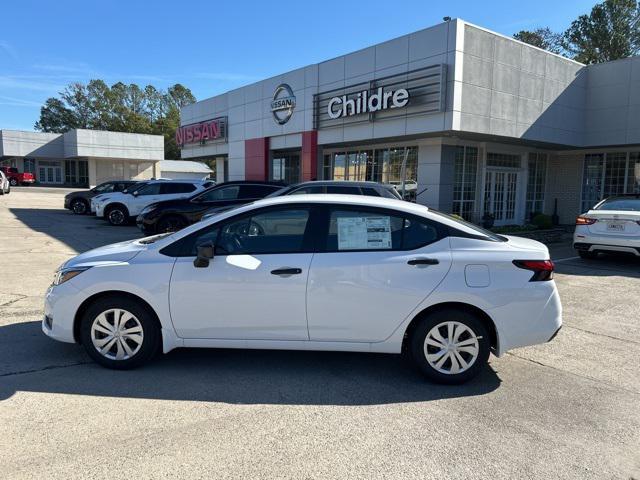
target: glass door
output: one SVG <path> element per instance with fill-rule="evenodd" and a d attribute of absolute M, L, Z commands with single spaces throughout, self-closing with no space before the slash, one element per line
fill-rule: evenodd
<path fill-rule="evenodd" d="M 300 153 L 296 151 L 290 152 L 282 152 L 274 151 L 271 162 L 271 179 L 277 181 L 282 181 L 288 184 L 300 182 L 301 180 L 300 157 Z"/>
<path fill-rule="evenodd" d="M 491 170 L 486 170 L 484 201 L 484 211 L 485 215 L 493 215 L 495 225 L 509 225 L 517 223 L 517 200 L 518 172 L 513 171 Z"/>

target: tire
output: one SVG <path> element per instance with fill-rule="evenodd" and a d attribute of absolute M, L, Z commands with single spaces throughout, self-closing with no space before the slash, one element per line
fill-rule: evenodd
<path fill-rule="evenodd" d="M 585 259 L 596 259 L 598 256 L 597 252 L 586 251 L 582 251 L 578 250 L 577 252 L 580 258 Z"/>
<path fill-rule="evenodd" d="M 487 329 L 481 320 L 469 312 L 451 308 L 434 312 L 423 318 L 413 331 L 410 340 L 411 352 L 414 362 L 427 378 L 437 383 L 448 384 L 461 384 L 475 377 L 486 364 L 489 356 L 490 348 L 490 338 Z M 459 349 L 452 345 L 445 347 L 449 338 L 458 336 L 458 343 L 462 344 Z M 454 335 L 449 335 L 451 327 Z M 438 336 L 443 342 L 437 341 Z M 459 371 L 455 374 L 457 365 Z M 427 359 L 427 353 L 431 358 Z"/>
<path fill-rule="evenodd" d="M 18 186 L 18 182 L 15 178 L 11 178 L 9 181 L 10 185 L 16 187 L 14 186 Z"/>
<path fill-rule="evenodd" d="M 89 306 L 81 319 L 80 332 L 82 344 L 90 357 L 97 363 L 107 368 L 122 370 L 136 368 L 151 360 L 158 350 L 161 342 L 160 330 L 154 314 L 142 303 L 127 297 L 110 296 L 99 299 Z M 126 320 L 124 327 L 120 326 L 119 335 L 113 335 L 115 321 L 119 315 L 120 321 Z M 129 331 L 128 335 L 122 331 Z M 102 347 L 103 351 L 98 350 Z"/>
<path fill-rule="evenodd" d="M 9 185 L 5 193 L 8 194 L 11 192 L 11 186 Z"/>
<path fill-rule="evenodd" d="M 126 224 L 128 220 L 129 216 L 128 210 L 125 206 L 117 204 L 113 206 L 108 207 L 105 211 L 105 216 L 111 225 L 117 226 L 121 226 Z"/>
<path fill-rule="evenodd" d="M 82 215 L 86 214 L 89 208 L 87 202 L 84 200 L 80 199 L 76 199 L 72 201 L 71 205 L 71 209 L 73 213 L 78 215 Z"/>
<path fill-rule="evenodd" d="M 176 215 L 170 215 L 160 219 L 156 225 L 156 232 L 159 233 L 172 232 L 177 231 L 187 226 L 187 222 L 181 217 Z"/>

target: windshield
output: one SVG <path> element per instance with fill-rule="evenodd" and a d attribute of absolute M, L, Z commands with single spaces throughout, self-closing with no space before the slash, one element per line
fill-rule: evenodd
<path fill-rule="evenodd" d="M 640 197 L 631 198 L 621 197 L 611 198 L 607 199 L 600 204 L 595 207 L 594 210 L 606 210 L 629 211 L 640 211 Z"/>
<path fill-rule="evenodd" d="M 429 213 L 430 212 L 453 221 L 459 225 L 459 229 L 468 233 L 479 236 L 487 237 L 489 240 L 502 242 L 509 241 L 506 237 L 496 234 L 479 226 L 467 221 L 457 217 L 450 215 L 431 209 L 429 209 Z"/>

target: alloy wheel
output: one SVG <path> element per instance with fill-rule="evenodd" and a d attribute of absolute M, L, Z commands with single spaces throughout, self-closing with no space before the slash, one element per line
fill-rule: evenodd
<path fill-rule="evenodd" d="M 87 208 L 85 203 L 82 201 L 78 200 L 73 203 L 72 207 L 75 214 L 83 214 L 85 213 Z"/>
<path fill-rule="evenodd" d="M 127 310 L 114 308 L 104 311 L 95 318 L 91 326 L 91 340 L 97 352 L 102 356 L 111 360 L 127 360 L 135 356 L 142 346 L 144 338 L 144 334 L 142 325 L 138 318 Z"/>
<path fill-rule="evenodd" d="M 120 225 L 125 222 L 124 221 L 125 217 L 123 212 L 122 211 L 118 209 L 113 209 L 115 210 L 110 211 L 108 217 L 110 222 L 114 225 Z"/>
<path fill-rule="evenodd" d="M 482 337 L 476 335 L 471 328 L 462 323 L 454 321 L 447 321 L 434 326 L 428 333 L 424 342 L 424 352 L 426 360 L 433 369 L 440 373 L 450 375 L 459 374 L 469 369 L 477 360 L 479 353 L 479 341 Z"/>

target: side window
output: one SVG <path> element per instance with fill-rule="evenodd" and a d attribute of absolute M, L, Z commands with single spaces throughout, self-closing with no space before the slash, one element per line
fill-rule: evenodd
<path fill-rule="evenodd" d="M 130 184 L 118 183 L 114 185 L 114 191 L 121 192 L 126 189 L 129 185 Z"/>
<path fill-rule="evenodd" d="M 177 194 L 193 192 L 197 188 L 193 184 L 187 183 L 162 183 L 160 193 L 163 194 Z"/>
<path fill-rule="evenodd" d="M 292 192 L 288 193 L 288 195 L 312 194 L 320 194 L 325 193 L 324 190 L 325 187 L 316 185 L 317 186 L 313 186 L 301 187 L 292 191 Z"/>
<path fill-rule="evenodd" d="M 380 197 L 381 196 L 379 192 L 375 188 L 367 187 L 362 187 L 362 191 L 363 195 Z"/>
<path fill-rule="evenodd" d="M 245 184 L 240 187 L 238 198 L 247 199 L 262 198 L 277 190 L 282 187 L 268 186 L 270 185 L 249 184 Z"/>
<path fill-rule="evenodd" d="M 161 185 L 160 183 L 156 183 L 154 184 L 149 184 L 143 187 L 139 190 L 138 191 L 138 196 L 156 195 L 160 193 Z"/>
<path fill-rule="evenodd" d="M 250 254 L 283 253 L 294 253 L 303 251 L 305 233 L 309 218 L 309 210 L 305 208 L 283 209 L 265 211 L 249 217 L 233 220 L 222 227 L 216 249 L 218 254 Z"/>
<path fill-rule="evenodd" d="M 330 185 L 326 187 L 328 191 L 325 193 L 332 194 L 339 194 L 356 195 L 360 195 L 362 194 L 359 187 L 353 186 L 338 186 Z"/>
<path fill-rule="evenodd" d="M 237 199 L 240 189 L 240 185 L 231 185 L 212 189 L 198 197 L 199 201 L 207 202 L 211 201 L 224 200 L 232 200 Z"/>
<path fill-rule="evenodd" d="M 413 250 L 425 246 L 444 237 L 436 224 L 426 219 L 419 219 L 391 214 L 386 211 L 366 210 L 346 210 L 334 209 L 330 214 L 326 251 L 379 250 Z"/>

